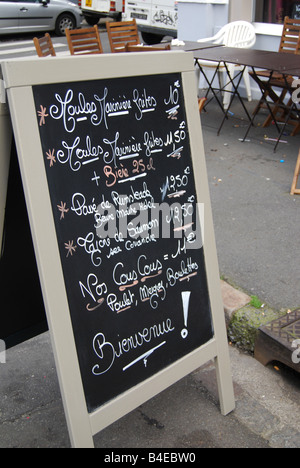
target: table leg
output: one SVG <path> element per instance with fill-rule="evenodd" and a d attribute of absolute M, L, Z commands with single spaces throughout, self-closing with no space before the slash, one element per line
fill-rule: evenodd
<path fill-rule="evenodd" d="M 278 138 L 276 144 L 274 148 L 274 152 L 276 152 L 276 150 L 287 125 L 289 121 L 291 115 L 294 109 L 299 115 L 299 111 L 295 103 L 291 102 L 291 104 L 285 120 L 284 125 L 283 125 Z"/>
<path fill-rule="evenodd" d="M 216 77 L 219 70 L 220 64 L 219 62 L 218 65 L 215 70 L 214 74 L 210 82 L 204 70 L 204 67 L 202 67 L 197 59 L 195 61 L 195 66 L 196 64 L 199 68 L 205 80 L 208 85 L 208 89 L 205 96 L 207 98 L 210 91 L 213 93 L 213 98 L 207 101 L 206 106 L 205 104 L 205 108 L 209 102 L 214 98 L 215 98 L 220 108 L 225 115 L 225 111 L 222 104 L 219 99 L 216 92 L 212 85 L 214 80 Z M 220 92 L 221 90 L 217 91 Z"/>
<path fill-rule="evenodd" d="M 228 77 L 230 81 L 228 81 L 232 84 L 234 91 L 226 91 L 232 93 L 232 97 L 227 110 L 218 131 L 218 135 L 219 135 L 230 110 L 232 104 L 234 100 L 234 99 L 236 95 L 239 99 L 250 122 L 251 118 L 249 113 L 239 93 L 238 89 L 240 85 L 242 78 L 246 68 L 246 66 L 240 71 L 236 77 L 232 77 L 229 71 L 227 63 L 224 62 L 224 64 L 226 71 Z M 234 80 L 235 80 L 238 79 L 237 84 L 235 84 Z M 227 82 L 224 87 L 225 89 L 228 84 Z"/>
<path fill-rule="evenodd" d="M 259 78 L 254 67 L 252 67 L 253 74 L 253 78 L 259 86 L 262 93 L 262 96 L 259 102 L 254 111 L 245 135 L 242 141 L 244 142 L 246 139 L 252 126 L 253 126 L 255 118 L 257 115 L 263 103 L 265 103 L 275 123 L 278 132 L 281 132 L 277 123 L 271 107 L 267 99 L 270 95 L 272 100 L 276 99 L 275 96 L 278 97 L 268 86 L 273 76 L 273 72 L 271 72 L 268 81 L 265 82 L 259 79 Z"/>

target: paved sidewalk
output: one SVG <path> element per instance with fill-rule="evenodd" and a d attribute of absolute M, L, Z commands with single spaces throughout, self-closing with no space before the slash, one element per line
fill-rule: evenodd
<path fill-rule="evenodd" d="M 242 143 L 238 140 L 244 137 L 248 123 L 244 118 L 240 104 L 235 101 L 232 110 L 234 114 L 225 124 L 220 136 L 216 136 L 221 116 L 214 103 L 210 104 L 207 112 L 201 115 L 214 223 L 221 276 L 231 284 L 236 285 L 248 294 L 258 296 L 262 302 L 277 310 L 293 310 L 300 307 L 300 267 L 299 263 L 300 241 L 299 233 L 300 223 L 300 195 L 289 195 L 300 145 L 300 135 L 293 137 L 284 136 L 281 138 L 289 143 L 279 145 L 276 154 L 273 150 L 275 143 L 271 141 L 266 141 L 265 136 L 276 139 L 278 134 L 274 125 L 267 128 L 256 127 L 251 130 L 248 136 L 249 142 Z M 255 125 L 262 124 L 266 116 L 262 112 L 255 121 Z M 250 110 L 256 106 L 254 102 L 246 104 Z"/>
<path fill-rule="evenodd" d="M 288 312 L 300 308 L 300 266 L 299 262 L 300 242 L 299 232 L 300 224 L 300 195 L 289 195 L 300 145 L 300 135 L 288 137 L 289 126 L 281 139 L 287 143 L 281 143 L 274 153 L 275 140 L 278 135 L 275 125 L 262 129 L 266 114 L 262 111 L 255 120 L 255 127 L 251 129 L 246 142 L 241 142 L 249 125 L 238 102 L 234 102 L 232 113 L 223 128 L 221 134 L 217 136 L 219 121 L 215 118 L 219 115 L 216 105 L 212 102 L 201 116 L 202 123 L 216 239 L 221 275 L 231 285 L 250 296 L 256 296 L 263 306 L 258 309 L 247 306 L 235 314 L 236 310 L 230 311 L 226 314 L 230 339 L 248 351 L 254 352 L 255 346 L 256 330 L 261 326 L 284 315 Z M 250 110 L 257 104 L 253 102 L 246 104 Z"/>
<path fill-rule="evenodd" d="M 213 364 L 209 363 L 101 432 L 94 438 L 96 447 L 105 449 L 104 453 L 109 453 L 109 449 L 120 448 L 147 448 L 186 449 L 228 447 L 239 448 L 300 447 L 299 377 L 283 369 L 276 371 L 272 366 L 265 368 L 251 356 L 243 353 L 234 347 L 230 347 L 230 353 L 236 401 L 236 410 L 225 417 L 220 414 L 217 397 L 215 369 Z M 7 364 L 1 364 L 0 392 L 2 396 L 0 418 L 0 448 L 59 448 L 70 447 L 67 428 L 64 415 L 48 332 L 7 351 Z"/>

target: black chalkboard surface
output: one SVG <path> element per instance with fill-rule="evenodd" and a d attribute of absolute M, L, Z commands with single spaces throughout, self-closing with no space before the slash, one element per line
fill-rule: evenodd
<path fill-rule="evenodd" d="M 88 412 L 90 412 L 158 372 L 207 342 L 213 337 L 212 321 L 200 227 L 196 207 L 197 202 L 187 120 L 180 72 L 160 75 L 128 77 L 81 82 L 40 85 L 33 86 L 33 93 L 65 285 Z"/>

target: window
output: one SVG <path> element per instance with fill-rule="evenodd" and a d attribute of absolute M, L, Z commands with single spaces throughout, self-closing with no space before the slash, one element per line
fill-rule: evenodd
<path fill-rule="evenodd" d="M 256 0 L 255 21 L 257 22 L 264 23 L 283 24 L 285 16 L 296 19 L 300 19 L 300 0 Z"/>

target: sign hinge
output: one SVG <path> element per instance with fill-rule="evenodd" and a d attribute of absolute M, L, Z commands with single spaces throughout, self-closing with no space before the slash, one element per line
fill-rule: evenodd
<path fill-rule="evenodd" d="M 4 82 L 4 80 L 0 79 L 0 103 L 2 104 L 6 104 L 6 92 Z"/>

